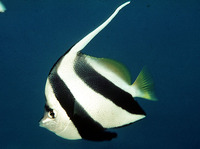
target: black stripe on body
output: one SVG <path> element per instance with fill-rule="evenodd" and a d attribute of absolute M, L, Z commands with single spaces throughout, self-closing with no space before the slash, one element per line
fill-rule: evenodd
<path fill-rule="evenodd" d="M 116 137 L 117 135 L 116 133 L 108 132 L 97 122 L 93 120 L 90 116 L 84 109 L 76 100 L 72 94 L 69 89 L 63 81 L 57 74 L 54 70 L 53 73 L 50 73 L 49 78 L 50 83 L 53 89 L 55 95 L 60 104 L 72 121 L 77 129 L 81 137 L 84 139 L 96 141 L 111 140 L 111 139 Z"/>
<path fill-rule="evenodd" d="M 112 101 L 113 103 L 127 111 L 133 114 L 137 114 L 146 115 L 142 108 L 139 105 L 133 98 L 130 94 L 121 89 L 108 80 L 103 76 L 97 72 L 89 65 L 85 59 L 86 56 L 81 53 L 78 54 L 76 62 L 74 68 L 77 75 L 92 89 L 96 92 L 101 94 L 102 95 L 106 98 Z"/>

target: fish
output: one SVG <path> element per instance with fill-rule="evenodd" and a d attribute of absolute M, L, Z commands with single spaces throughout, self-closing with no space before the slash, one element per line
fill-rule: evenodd
<path fill-rule="evenodd" d="M 6 11 L 6 8 L 2 2 L 0 0 L 0 12 L 2 12 L 2 13 Z"/>
<path fill-rule="evenodd" d="M 108 19 L 95 29 L 74 45 L 65 53 L 60 57 L 51 69 L 48 75 L 45 87 L 45 97 L 46 99 L 44 117 L 40 120 L 39 125 L 51 131 L 62 138 L 70 140 L 77 140 L 81 139 L 93 141 L 108 141 L 117 137 L 117 133 L 109 130 L 112 128 L 117 128 L 131 124 L 138 120 L 142 119 L 147 115 L 134 98 L 137 97 L 153 100 L 157 100 L 153 89 L 154 83 L 145 66 L 141 71 L 133 84 L 131 82 L 131 76 L 127 68 L 120 62 L 107 58 L 99 58 L 87 55 L 81 52 L 81 51 L 101 30 L 105 28 L 118 13 L 121 9 L 130 3 L 130 1 L 128 1 L 119 6 L 111 15 Z"/>

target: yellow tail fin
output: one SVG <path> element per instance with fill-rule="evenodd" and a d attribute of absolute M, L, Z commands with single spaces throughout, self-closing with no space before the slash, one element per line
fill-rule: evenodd
<path fill-rule="evenodd" d="M 139 74 L 135 81 L 132 85 L 133 86 L 136 88 L 136 96 L 139 97 L 154 101 L 158 100 L 157 99 L 154 92 L 154 84 L 153 80 L 151 76 L 148 72 L 146 68 L 145 66 Z"/>

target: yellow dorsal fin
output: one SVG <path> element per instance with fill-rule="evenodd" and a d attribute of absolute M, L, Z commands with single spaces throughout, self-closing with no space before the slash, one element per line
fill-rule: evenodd
<path fill-rule="evenodd" d="M 127 83 L 131 85 L 131 77 L 130 73 L 126 67 L 127 66 L 125 66 L 121 63 L 115 60 L 110 59 L 106 58 L 101 58 L 91 57 L 90 55 L 90 59 L 91 58 L 106 68 L 107 68 L 113 72 L 119 77 Z"/>

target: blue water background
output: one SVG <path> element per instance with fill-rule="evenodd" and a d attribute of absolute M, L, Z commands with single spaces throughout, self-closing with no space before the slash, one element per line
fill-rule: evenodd
<path fill-rule="evenodd" d="M 200 87 L 200 4 L 200 0 L 168 0 L 164 1 L 158 0 L 136 0 L 122 10 L 112 22 L 85 48 L 83 52 L 98 57 L 106 57 L 118 60 L 125 64 L 131 71 L 133 82 L 143 66 L 147 66 L 151 73 L 155 81 L 156 93 L 159 101 L 153 102 L 142 99 L 137 99 L 147 114 L 146 118 L 138 122 L 126 127 L 112 130 L 118 132 L 118 138 L 108 142 L 94 142 L 82 140 L 76 141 L 65 140 L 59 137 L 47 130 L 38 126 L 38 121 L 43 115 L 43 109 L 45 101 L 44 96 L 44 88 L 47 76 L 49 71 L 55 62 L 64 52 L 105 20 L 125 0 L 17 0 L 1 0 L 7 8 L 6 13 L 0 13 L 0 99 L 0 148 L 4 149 L 45 149 L 49 148 L 66 149 L 94 149 L 106 148 L 119 149 L 129 148 L 140 149 L 200 149 Z"/>

